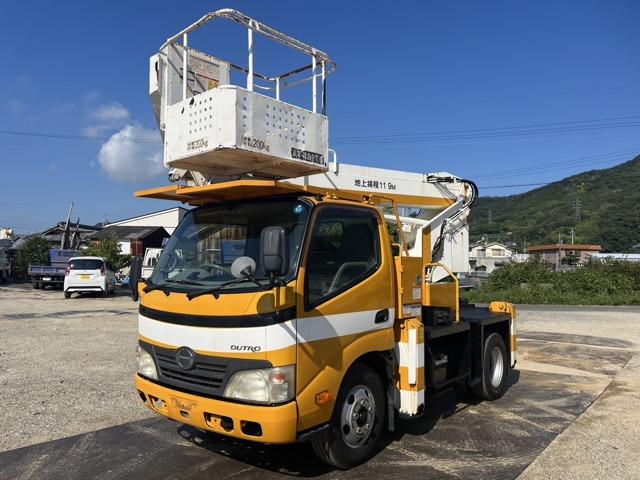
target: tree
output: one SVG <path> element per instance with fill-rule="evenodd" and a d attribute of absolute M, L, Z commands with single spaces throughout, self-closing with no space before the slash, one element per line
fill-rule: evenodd
<path fill-rule="evenodd" d="M 566 265 L 572 266 L 576 266 L 579 264 L 580 260 L 580 255 L 575 251 L 569 251 L 561 260 L 561 264 Z"/>
<path fill-rule="evenodd" d="M 117 236 L 114 234 L 101 238 L 99 246 L 92 246 L 86 249 L 82 253 L 86 256 L 95 256 L 104 258 L 109 263 L 115 271 L 119 270 L 130 265 L 131 261 L 131 255 L 126 255 L 121 253 L 120 245 Z"/>
<path fill-rule="evenodd" d="M 28 266 L 30 265 L 45 265 L 49 263 L 49 257 L 50 243 L 43 237 L 35 234 L 34 236 L 28 237 L 18 251 L 16 265 L 16 276 L 19 278 L 27 278 Z"/>

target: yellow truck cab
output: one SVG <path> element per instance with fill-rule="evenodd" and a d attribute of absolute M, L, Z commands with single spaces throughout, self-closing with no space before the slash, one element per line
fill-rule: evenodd
<path fill-rule="evenodd" d="M 508 371 L 515 365 L 515 310 L 511 304 L 495 303 L 485 308 L 460 303 L 458 274 L 468 268 L 468 211 L 478 192 L 472 182 L 444 173 L 426 175 L 344 165 L 328 158 L 325 80 L 333 64 L 325 54 L 231 9 L 211 13 L 170 39 L 151 60 L 151 96 L 165 142 L 165 161 L 176 184 L 136 193 L 139 197 L 176 200 L 193 206 L 166 244 L 150 277 L 137 283 L 139 260 L 132 267 L 132 284 L 140 296 L 138 362 L 135 384 L 140 398 L 149 409 L 170 419 L 227 436 L 263 443 L 280 444 L 310 440 L 319 458 L 339 468 L 349 468 L 370 458 L 385 430 L 393 429 L 395 417 L 416 418 L 423 414 L 431 394 L 449 388 L 490 401 L 506 392 Z M 292 72 L 274 78 L 276 99 L 253 91 L 253 78 L 268 78 L 253 71 L 253 31 L 312 56 L 312 107 L 309 111 L 280 101 L 280 89 Z M 246 26 L 249 33 L 249 64 L 246 89 L 229 83 L 228 70 L 235 66 L 188 48 L 188 33 L 220 17 Z M 322 80 L 322 112 L 317 112 L 316 77 Z M 201 127 L 201 119 L 211 115 L 211 123 Z M 225 127 L 238 134 L 226 137 Z"/>

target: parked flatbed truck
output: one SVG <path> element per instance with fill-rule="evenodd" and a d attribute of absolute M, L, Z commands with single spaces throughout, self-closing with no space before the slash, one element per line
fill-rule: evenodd
<path fill-rule="evenodd" d="M 66 272 L 67 265 L 70 258 L 81 254 L 75 250 L 68 250 L 56 248 L 51 248 L 49 254 L 49 265 L 28 265 L 28 274 L 31 280 L 32 285 L 34 289 L 41 289 L 50 286 L 58 288 L 62 288 Z"/>
<path fill-rule="evenodd" d="M 485 309 L 460 303 L 457 273 L 468 271 L 468 212 L 478 192 L 473 182 L 444 172 L 423 174 L 356 166 L 329 161 L 326 76 L 335 67 L 328 55 L 232 9 L 210 13 L 168 40 L 150 61 L 151 97 L 165 143 L 165 161 L 176 184 L 136 193 L 137 197 L 179 201 L 193 206 L 165 245 L 151 277 L 132 286 L 140 297 L 138 363 L 135 384 L 141 401 L 156 414 L 218 434 L 256 442 L 282 444 L 309 440 L 319 458 L 338 468 L 350 468 L 372 457 L 385 430 L 393 430 L 396 417 L 418 418 L 426 411 L 431 395 L 448 388 L 488 401 L 503 396 L 508 386 L 507 377 L 516 360 L 515 309 L 508 303 L 494 302 Z M 249 67 L 236 67 L 247 76 L 247 88 L 230 84 L 228 73 L 234 65 L 188 48 L 188 34 L 214 19 L 228 19 L 248 28 Z M 311 64 L 273 78 L 253 71 L 253 36 L 254 32 L 311 57 Z M 281 101 L 281 89 L 302 72 L 312 84 L 310 110 Z M 228 265 L 212 260 L 211 251 L 221 251 L 225 240 L 243 251 Z M 255 91 L 253 80 L 273 84 L 275 98 Z M 132 265 L 133 278 L 140 278 L 140 261 Z M 391 224 L 396 225 L 397 238 L 389 234 Z"/>

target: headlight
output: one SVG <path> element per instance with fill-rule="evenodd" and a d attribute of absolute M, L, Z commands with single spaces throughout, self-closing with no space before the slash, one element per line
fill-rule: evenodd
<path fill-rule="evenodd" d="M 155 364 L 151 354 L 144 349 L 139 346 L 137 348 L 137 372 L 141 375 L 145 377 L 150 379 L 157 380 L 157 372 Z"/>
<path fill-rule="evenodd" d="M 224 397 L 229 398 L 260 403 L 282 403 L 291 400 L 295 394 L 295 365 L 288 366 L 254 370 L 249 370 L 236 372 L 231 378 L 224 392 Z"/>

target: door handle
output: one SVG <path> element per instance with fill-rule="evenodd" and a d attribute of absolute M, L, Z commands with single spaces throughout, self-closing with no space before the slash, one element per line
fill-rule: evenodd
<path fill-rule="evenodd" d="M 374 323 L 378 324 L 379 323 L 384 323 L 388 321 L 389 315 L 389 311 L 388 309 L 384 309 L 382 310 L 381 310 L 376 313 Z"/>

